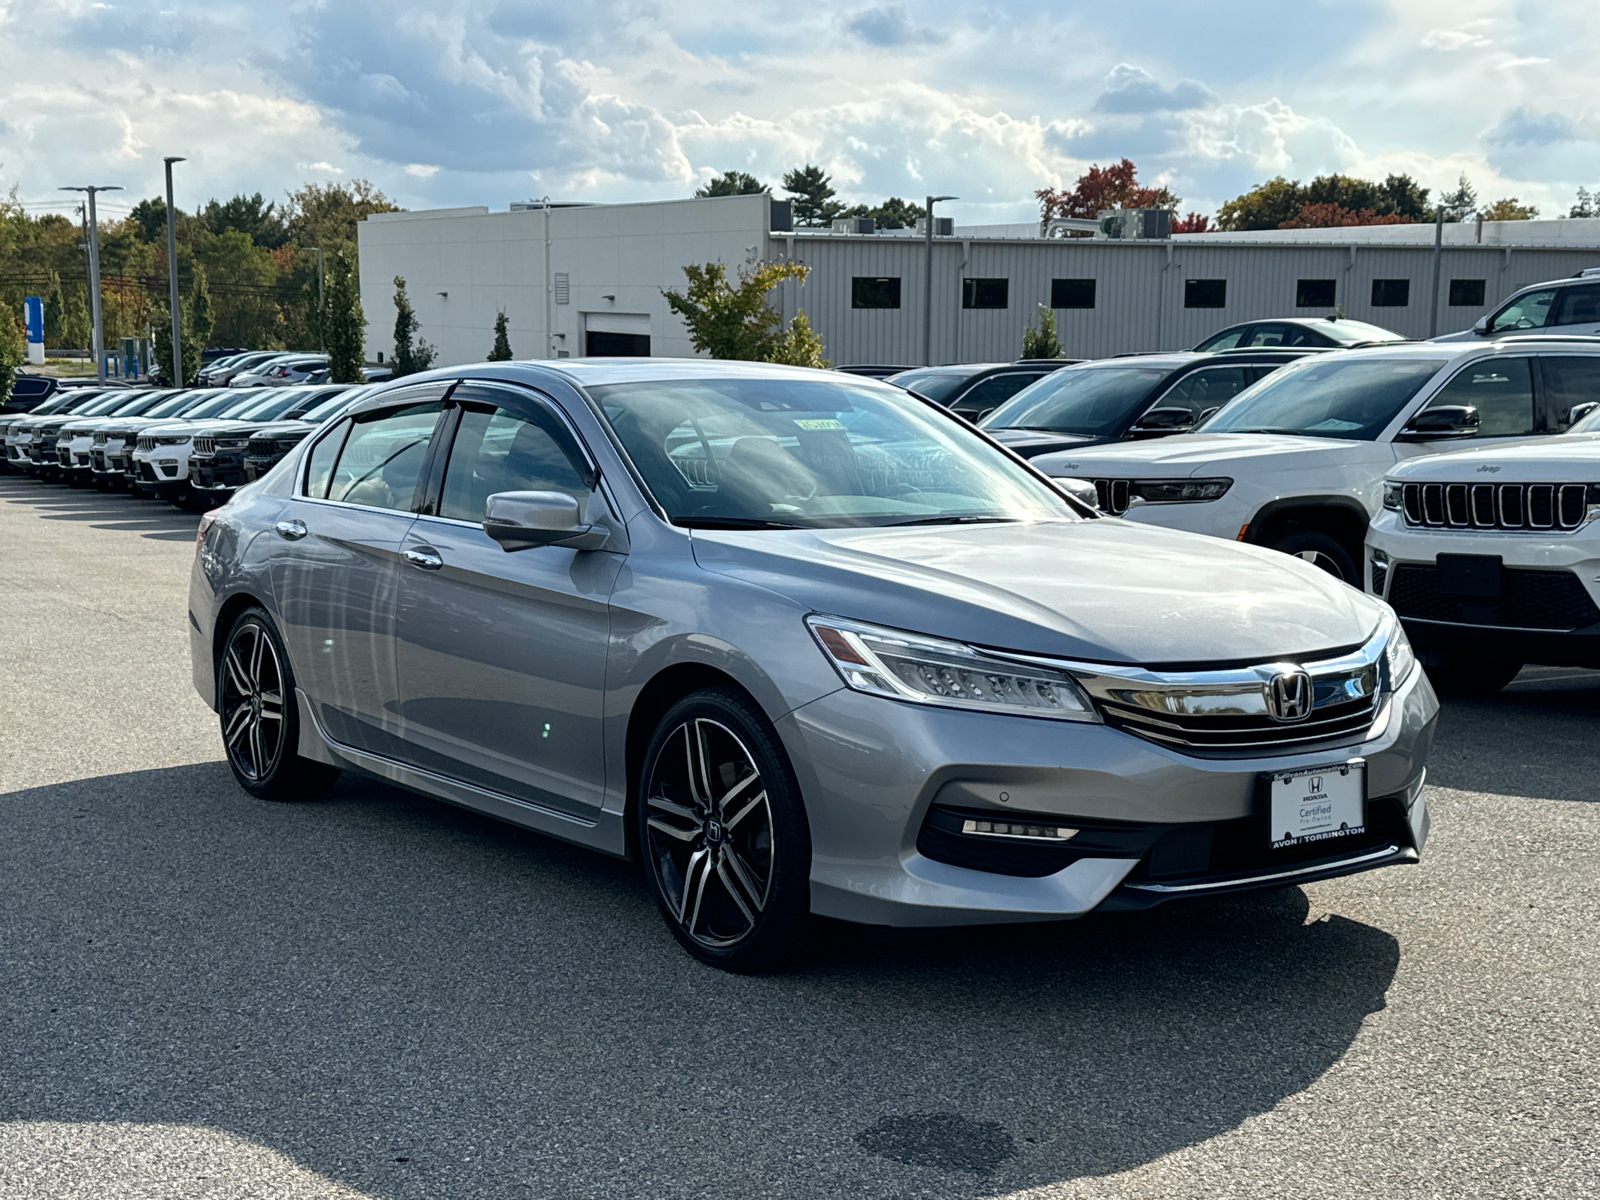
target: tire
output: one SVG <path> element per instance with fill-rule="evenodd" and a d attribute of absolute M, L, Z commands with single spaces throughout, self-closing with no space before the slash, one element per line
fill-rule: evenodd
<path fill-rule="evenodd" d="M 339 769 L 301 757 L 297 750 L 300 732 L 297 706 L 293 703 L 294 681 L 285 648 L 266 611 L 254 606 L 241 613 L 228 632 L 216 664 L 218 708 L 225 751 L 236 781 L 255 797 L 271 800 L 309 800 L 322 794 L 337 780 Z"/>
<path fill-rule="evenodd" d="M 1362 588 L 1362 582 L 1358 566 L 1346 548 L 1332 536 L 1313 530 L 1296 530 L 1281 536 L 1268 544 L 1269 548 L 1297 557 L 1309 562 L 1353 587 Z"/>
<path fill-rule="evenodd" d="M 772 724 L 748 697 L 732 689 L 696 691 L 673 705 L 660 721 L 644 755 L 636 788 L 635 827 L 646 876 L 669 929 L 688 952 L 709 965 L 741 974 L 770 971 L 793 964 L 805 953 L 810 933 L 809 882 L 812 846 L 798 783 Z"/>
<path fill-rule="evenodd" d="M 1491 695 L 1501 690 L 1515 678 L 1524 664 L 1501 659 L 1447 656 L 1441 664 L 1425 667 L 1426 674 L 1436 691 L 1441 694 L 1462 697 Z"/>

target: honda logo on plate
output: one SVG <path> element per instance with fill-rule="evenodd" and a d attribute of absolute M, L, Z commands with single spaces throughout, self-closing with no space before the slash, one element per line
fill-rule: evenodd
<path fill-rule="evenodd" d="M 1303 669 L 1278 673 L 1266 684 L 1265 695 L 1268 711 L 1274 720 L 1287 723 L 1304 720 L 1310 715 L 1313 705 L 1313 685 L 1310 677 Z"/>

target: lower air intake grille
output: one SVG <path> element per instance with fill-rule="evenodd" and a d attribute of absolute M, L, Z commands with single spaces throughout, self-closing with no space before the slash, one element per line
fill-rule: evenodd
<path fill-rule="evenodd" d="M 1600 611 L 1576 575 L 1564 570 L 1502 569 L 1500 597 L 1460 596 L 1442 591 L 1437 566 L 1405 564 L 1396 565 L 1388 599 L 1401 617 L 1458 624 L 1567 631 L 1600 622 Z"/>

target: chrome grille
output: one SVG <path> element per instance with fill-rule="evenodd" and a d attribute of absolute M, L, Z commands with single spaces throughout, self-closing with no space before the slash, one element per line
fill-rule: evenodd
<path fill-rule="evenodd" d="M 1407 483 L 1402 488 L 1403 511 L 1406 524 L 1419 527 L 1518 530 L 1574 530 L 1587 518 L 1591 496 L 1600 504 L 1600 486 L 1582 483 L 1471 483 Z"/>
<path fill-rule="evenodd" d="M 94 431 L 92 438 L 92 445 L 102 446 L 106 443 L 107 435 L 105 430 Z"/>
<path fill-rule="evenodd" d="M 140 435 L 136 441 L 136 449 L 147 451 L 154 450 L 156 446 L 156 440 L 153 436 Z"/>
<path fill-rule="evenodd" d="M 1125 479 L 1105 479 L 1097 478 L 1092 480 L 1096 490 L 1098 506 L 1101 511 L 1115 515 L 1120 515 L 1126 512 L 1130 503 L 1130 481 Z"/>
<path fill-rule="evenodd" d="M 212 437 L 196 436 L 193 440 L 192 453 L 196 455 L 213 455 L 215 451 L 215 439 Z"/>
<path fill-rule="evenodd" d="M 1272 681 L 1289 666 L 1281 662 L 1241 668 L 1159 673 L 1141 668 L 1071 666 L 1107 724 L 1145 739 L 1193 753 L 1232 757 L 1289 751 L 1334 742 L 1352 744 L 1365 740 L 1382 713 L 1384 688 L 1382 660 L 1387 634 L 1382 632 L 1358 650 L 1326 659 L 1305 661 L 1299 665 L 1310 677 L 1313 703 L 1308 716 L 1293 722 L 1276 720 L 1268 706 Z"/>

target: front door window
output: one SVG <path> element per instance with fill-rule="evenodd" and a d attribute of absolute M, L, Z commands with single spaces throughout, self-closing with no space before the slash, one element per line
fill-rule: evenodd
<path fill-rule="evenodd" d="M 1518 297 L 1495 315 L 1490 326 L 1490 332 L 1504 332 L 1540 328 L 1546 324 L 1555 294 L 1555 290 L 1544 290 L 1527 293 Z"/>

